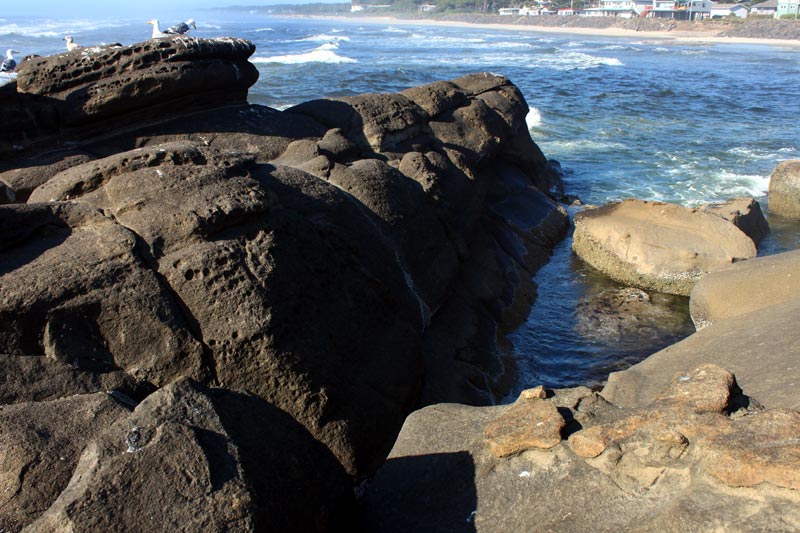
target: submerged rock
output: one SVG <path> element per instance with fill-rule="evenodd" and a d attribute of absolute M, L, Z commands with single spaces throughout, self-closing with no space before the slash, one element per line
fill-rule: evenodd
<path fill-rule="evenodd" d="M 698 209 L 690 209 L 671 204 L 633 200 L 626 200 L 576 214 L 573 249 L 583 260 L 618 282 L 641 288 L 688 296 L 694 284 L 706 273 L 720 269 L 735 262 L 756 257 L 756 248 L 752 240 L 733 224 L 719 217 Z"/>

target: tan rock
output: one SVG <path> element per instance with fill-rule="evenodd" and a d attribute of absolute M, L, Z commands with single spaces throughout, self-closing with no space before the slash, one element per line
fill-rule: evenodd
<path fill-rule="evenodd" d="M 503 457 L 515 454 L 532 448 L 547 449 L 557 445 L 561 440 L 561 431 L 565 425 L 565 421 L 554 403 L 544 400 L 529 400 L 513 404 L 504 414 L 489 424 L 484 431 L 484 439 L 494 455 L 498 457 Z"/>
<path fill-rule="evenodd" d="M 535 399 L 545 399 L 547 396 L 546 391 L 542 385 L 536 387 L 528 389 L 522 391 L 520 395 L 520 399 L 528 400 Z"/>
<path fill-rule="evenodd" d="M 779 487 L 800 490 L 800 412 L 786 409 L 773 409 L 745 417 L 735 422 L 733 430 L 715 438 L 702 450 L 704 466 L 707 472 L 725 484 L 737 487 L 750 487 L 766 482 Z"/>
<path fill-rule="evenodd" d="M 626 200 L 579 213 L 575 217 L 573 249 L 582 259 L 616 281 L 641 288 L 676 294 L 688 295 L 698 279 L 708 272 L 719 270 L 737 261 L 756 257 L 756 249 L 753 241 L 733 224 L 719 217 L 698 209 L 689 209 L 677 205 L 637 200 Z"/>
<path fill-rule="evenodd" d="M 734 264 L 730 268 L 704 276 L 692 290 L 690 302 L 690 313 L 698 330 L 720 320 L 761 310 L 769 306 L 793 300 L 800 300 L 800 251 L 792 251 Z"/>
<path fill-rule="evenodd" d="M 680 372 L 675 375 L 668 389 L 656 398 L 656 402 L 662 402 L 678 404 L 700 413 L 722 413 L 728 406 L 731 394 L 731 389 L 735 383 L 735 377 L 731 373 L 720 367 L 710 364 L 705 364 L 689 372 Z"/>
<path fill-rule="evenodd" d="M 793 160 L 780 163 L 774 170 L 770 178 L 769 189 L 769 212 L 789 218 L 800 218 L 800 160 Z"/>

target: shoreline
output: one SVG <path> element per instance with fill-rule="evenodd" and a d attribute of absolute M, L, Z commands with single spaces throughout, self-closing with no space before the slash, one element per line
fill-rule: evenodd
<path fill-rule="evenodd" d="M 371 24 L 381 24 L 473 28 L 508 31 L 525 31 L 535 33 L 551 33 L 620 38 L 635 38 L 662 41 L 666 44 L 729 44 L 769 46 L 800 48 L 800 40 L 717 36 L 713 31 L 642 31 L 619 28 L 600 28 L 553 26 L 540 26 L 528 24 L 512 24 L 488 22 L 473 22 L 433 19 L 400 18 L 393 16 L 348 16 L 298 15 L 286 17 L 351 22 L 361 22 Z"/>

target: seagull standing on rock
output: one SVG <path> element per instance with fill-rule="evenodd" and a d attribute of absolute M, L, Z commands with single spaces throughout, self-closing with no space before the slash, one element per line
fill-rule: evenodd
<path fill-rule="evenodd" d="M 20 52 L 10 49 L 6 50 L 6 59 L 0 65 L 0 72 L 12 72 L 16 69 L 17 63 L 13 56 L 14 53 L 18 53 Z"/>
<path fill-rule="evenodd" d="M 80 48 L 80 45 L 76 44 L 73 40 L 72 36 L 68 36 L 70 35 L 64 37 L 64 41 L 66 42 L 66 47 L 67 51 L 72 51 L 77 49 Z"/>
<path fill-rule="evenodd" d="M 185 22 L 180 23 L 170 27 L 163 32 L 167 34 L 183 35 L 187 33 L 192 29 L 197 29 L 196 25 L 194 20 L 190 18 Z"/>
<path fill-rule="evenodd" d="M 168 35 L 161 31 L 159 27 L 159 23 L 158 19 L 153 18 L 146 23 L 153 25 L 152 37 L 153 39 L 162 38 Z"/>

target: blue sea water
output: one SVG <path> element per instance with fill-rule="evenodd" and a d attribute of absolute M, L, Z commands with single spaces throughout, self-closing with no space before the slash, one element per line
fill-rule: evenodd
<path fill-rule="evenodd" d="M 191 14 L 197 21 L 196 37 L 236 36 L 252 40 L 258 48 L 252 59 L 260 71 L 260 79 L 250 92 L 250 102 L 282 109 L 309 99 L 391 91 L 486 70 L 509 77 L 522 91 L 530 107 L 528 122 L 532 136 L 547 156 L 563 163 L 567 192 L 593 205 L 629 197 L 674 202 L 689 206 L 745 195 L 765 199 L 770 171 L 782 160 L 800 158 L 797 89 L 800 85 L 800 48 L 733 44 L 677 44 L 668 41 L 469 28 L 437 27 L 408 23 L 366 23 L 362 21 L 276 18 L 245 12 L 210 11 Z M 592 338 L 576 328 L 577 308 L 590 297 L 616 286 L 574 258 L 567 240 L 558 247 L 550 264 L 538 274 L 539 298 L 526 324 L 510 336 L 509 354 L 516 360 L 520 378 L 513 392 L 539 383 L 548 386 L 599 385 L 610 370 L 619 370 L 691 332 L 686 299 L 652 295 L 657 304 L 673 314 L 660 331 L 609 340 Z M 141 20 L 55 20 L 29 18 L 0 20 L 0 50 L 13 47 L 24 55 L 62 52 L 64 34 L 85 46 L 114 42 L 128 44 L 149 38 L 151 28 Z M 762 254 L 798 248 L 798 225 L 772 217 L 773 235 L 762 245 Z M 182 20 L 163 16 L 162 28 Z"/>

